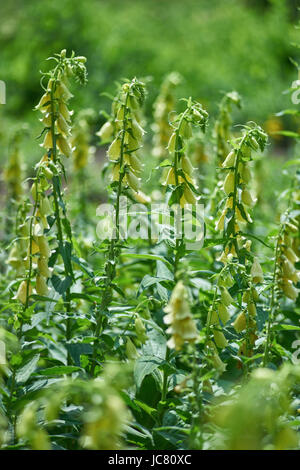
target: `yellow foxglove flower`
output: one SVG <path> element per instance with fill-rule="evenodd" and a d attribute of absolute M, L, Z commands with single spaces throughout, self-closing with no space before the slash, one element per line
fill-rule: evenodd
<path fill-rule="evenodd" d="M 38 259 L 38 270 L 42 276 L 43 276 L 46 278 L 50 278 L 51 276 L 51 272 L 48 266 L 48 260 L 46 257 L 42 256 L 41 255 Z"/>
<path fill-rule="evenodd" d="M 164 310 L 167 314 L 164 318 L 164 322 L 170 326 L 167 331 L 167 333 L 172 334 L 171 338 L 168 342 L 168 346 L 177 350 L 180 350 L 185 341 L 193 342 L 198 338 L 198 333 L 196 325 L 192 317 L 189 306 L 187 292 L 181 280 L 176 285 L 173 291 L 169 302 L 167 306 Z"/>
<path fill-rule="evenodd" d="M 111 144 L 108 149 L 108 150 L 107 154 L 110 160 L 114 161 L 119 159 L 120 158 L 121 150 L 121 142 L 119 138 L 116 138 Z"/>
<path fill-rule="evenodd" d="M 287 258 L 288 258 L 290 262 L 294 264 L 300 260 L 292 248 L 288 247 L 285 251 L 285 254 Z"/>
<path fill-rule="evenodd" d="M 216 223 L 216 230 L 220 231 L 224 230 L 224 226 L 225 218 L 227 212 L 227 208 L 225 209 L 224 209 L 220 216 L 220 217 Z"/>
<path fill-rule="evenodd" d="M 283 277 L 293 281 L 293 282 L 297 283 L 298 281 L 298 275 L 296 270 L 291 262 L 286 258 L 285 258 L 282 265 L 282 269 Z"/>
<path fill-rule="evenodd" d="M 175 185 L 176 183 L 174 168 L 173 167 L 169 169 L 168 173 L 166 178 L 165 185 Z"/>
<path fill-rule="evenodd" d="M 232 304 L 234 301 L 232 297 L 226 288 L 227 287 L 221 286 L 221 300 L 224 306 L 226 307 Z"/>
<path fill-rule="evenodd" d="M 230 171 L 227 175 L 225 179 L 223 188 L 224 192 L 228 195 L 234 191 L 235 179 L 234 172 Z"/>
<path fill-rule="evenodd" d="M 37 238 L 37 242 L 39 249 L 40 254 L 46 258 L 49 259 L 51 254 L 51 250 L 49 246 L 48 242 L 45 236 L 41 236 Z"/>
<path fill-rule="evenodd" d="M 246 321 L 246 316 L 244 312 L 241 312 L 237 317 L 233 324 L 233 326 L 237 333 L 239 333 L 246 329 L 247 322 Z"/>
<path fill-rule="evenodd" d="M 21 303 L 25 305 L 27 300 L 27 282 L 29 281 L 22 281 L 18 289 L 15 299 L 19 300 Z M 30 284 L 29 287 L 29 293 L 28 291 L 29 297 L 32 293 L 32 288 Z"/>
<path fill-rule="evenodd" d="M 250 271 L 251 276 L 254 283 L 261 283 L 264 281 L 263 272 L 259 262 L 257 258 L 255 258 Z"/>
<path fill-rule="evenodd" d="M 289 298 L 294 301 L 296 301 L 299 294 L 299 289 L 295 288 L 291 280 L 284 280 L 282 285 L 282 289 L 285 295 Z"/>
<path fill-rule="evenodd" d="M 247 165 L 243 165 L 242 168 L 241 173 L 242 181 L 247 184 L 248 183 L 251 181 L 251 171 Z"/>
<path fill-rule="evenodd" d="M 217 346 L 218 347 L 222 349 L 224 348 L 228 345 L 228 341 L 226 339 L 224 335 L 221 331 L 218 330 L 214 330 L 213 333 L 215 342 Z"/>
<path fill-rule="evenodd" d="M 62 115 L 60 115 L 57 120 L 57 126 L 58 132 L 63 134 L 66 136 L 68 136 L 70 133 L 70 128 L 66 121 Z"/>
<path fill-rule="evenodd" d="M 62 101 L 60 101 L 59 104 L 59 113 L 64 117 L 65 121 L 69 122 L 71 121 L 71 117 L 73 113 L 71 110 L 70 112 L 66 104 Z"/>
<path fill-rule="evenodd" d="M 192 176 L 194 169 L 189 158 L 188 157 L 184 155 L 181 160 L 181 165 L 182 169 L 187 175 Z"/>
<path fill-rule="evenodd" d="M 113 124 L 109 121 L 107 121 L 100 129 L 96 134 L 96 135 L 100 137 L 102 141 L 109 141 L 112 136 L 114 131 L 114 127 Z"/>
<path fill-rule="evenodd" d="M 128 358 L 128 359 L 133 360 L 137 359 L 139 355 L 137 351 L 135 346 L 129 337 L 128 336 L 126 343 L 126 354 Z"/>
<path fill-rule="evenodd" d="M 41 145 L 43 147 L 47 149 L 51 149 L 53 148 L 53 144 L 52 133 L 49 129 L 49 131 L 47 131 L 43 142 Z"/>
<path fill-rule="evenodd" d="M 229 167 L 233 167 L 235 163 L 236 155 L 234 151 L 231 151 L 227 156 L 222 165 L 223 168 Z"/>
<path fill-rule="evenodd" d="M 171 136 L 168 144 L 168 148 L 167 146 L 169 152 L 172 153 L 175 151 L 176 135 L 175 131 Z"/>
<path fill-rule="evenodd" d="M 218 306 L 218 310 L 219 316 L 221 320 L 224 325 L 227 323 L 230 318 L 230 315 L 225 305 L 224 305 L 220 303 Z"/>
<path fill-rule="evenodd" d="M 252 207 L 254 205 L 256 201 L 252 198 L 251 193 L 246 189 L 245 188 L 242 192 L 242 202 L 246 205 Z"/>
<path fill-rule="evenodd" d="M 46 108 L 49 104 L 51 100 L 51 96 L 47 91 L 41 98 L 38 104 L 39 105 L 36 105 L 35 109 L 39 109 L 42 112 L 46 112 Z"/>
<path fill-rule="evenodd" d="M 144 344 L 147 340 L 146 328 L 140 317 L 137 317 L 135 320 L 135 329 L 138 340 L 143 344 Z"/>
<path fill-rule="evenodd" d="M 247 308 L 249 315 L 255 317 L 257 312 L 256 309 L 255 303 L 253 302 L 249 302 L 247 306 Z"/>
<path fill-rule="evenodd" d="M 66 139 L 61 135 L 59 135 L 57 139 L 57 145 L 61 153 L 68 158 L 69 157 L 72 155 L 72 150 L 70 145 Z"/>
<path fill-rule="evenodd" d="M 135 119 L 132 122 L 132 130 L 134 138 L 140 143 L 142 141 L 143 137 L 143 136 L 145 132 Z"/>
<path fill-rule="evenodd" d="M 194 194 L 190 188 L 186 183 L 184 187 L 184 191 L 183 193 L 184 197 L 187 202 L 187 203 L 192 204 L 196 204 L 197 200 L 197 199 Z"/>
<path fill-rule="evenodd" d="M 121 165 L 117 164 L 113 166 L 112 175 L 112 181 L 118 181 L 120 176 L 120 166 Z"/>
<path fill-rule="evenodd" d="M 47 296 L 49 291 L 46 281 L 46 280 L 42 275 L 38 273 L 36 279 L 36 290 L 37 294 L 43 296 Z"/>
<path fill-rule="evenodd" d="M 140 191 L 138 192 L 134 192 L 134 196 L 137 201 L 138 202 L 142 204 L 150 204 L 151 202 L 151 198 L 142 192 Z"/>
<path fill-rule="evenodd" d="M 133 172 L 129 171 L 126 175 L 126 179 L 128 186 L 134 190 L 134 191 L 138 192 L 140 187 L 140 179 L 135 176 Z"/>
<path fill-rule="evenodd" d="M 47 216 L 51 214 L 52 212 L 51 205 L 47 196 L 44 196 L 41 200 L 40 202 L 39 211 L 42 216 Z"/>
<path fill-rule="evenodd" d="M 143 165 L 139 157 L 136 155 L 132 153 L 129 156 L 129 162 L 131 167 L 134 172 L 141 173 L 143 168 Z"/>

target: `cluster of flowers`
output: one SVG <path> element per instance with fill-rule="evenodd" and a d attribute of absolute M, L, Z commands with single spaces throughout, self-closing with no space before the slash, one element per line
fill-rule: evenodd
<path fill-rule="evenodd" d="M 134 78 L 130 83 L 126 83 L 122 85 L 120 92 L 113 103 L 113 116 L 111 120 L 105 123 L 97 134 L 103 141 L 107 141 L 113 136 L 115 137 L 108 149 L 107 155 L 113 163 L 112 178 L 112 182 L 120 183 L 131 189 L 137 194 L 140 189 L 140 175 L 143 169 L 143 165 L 138 154 L 138 150 L 142 145 L 143 136 L 145 132 L 141 126 L 140 108 L 143 103 L 145 94 L 143 83 Z"/>
<path fill-rule="evenodd" d="M 285 222 L 282 234 L 281 234 L 278 242 L 279 248 L 278 268 L 277 277 L 279 287 L 285 296 L 295 301 L 298 297 L 299 291 L 293 284 L 297 284 L 300 279 L 300 272 L 296 269 L 295 264 L 300 260 L 294 250 L 298 250 L 295 244 L 296 236 L 299 231 L 299 222 L 294 218 Z"/>
<path fill-rule="evenodd" d="M 22 281 L 15 297 L 26 305 L 29 297 L 32 293 L 31 276 L 32 268 L 36 268 L 36 275 L 35 290 L 38 295 L 46 296 L 48 292 L 47 280 L 51 277 L 51 270 L 48 266 L 51 251 L 47 233 L 50 229 L 47 217 L 55 212 L 48 196 L 51 191 L 51 181 L 53 177 L 60 174 L 63 166 L 60 160 L 61 154 L 69 158 L 73 151 L 70 143 L 72 111 L 68 109 L 68 103 L 72 95 L 68 88 L 69 84 L 68 78 L 72 77 L 84 84 L 86 80 L 85 58 L 72 56 L 67 59 L 65 49 L 53 58 L 56 62 L 56 67 L 50 72 L 43 76 L 49 78 L 43 96 L 36 107 L 42 114 L 41 121 L 44 125 L 44 140 L 41 146 L 46 152 L 36 167 L 36 177 L 31 188 L 31 192 L 34 203 L 33 213 L 25 234 L 28 242 L 27 249 L 27 255 L 24 261 L 25 268 L 29 270 L 29 279 Z"/>
<path fill-rule="evenodd" d="M 182 208 L 187 204 L 195 204 L 197 201 L 196 183 L 192 176 L 193 172 L 193 167 L 189 158 L 186 154 L 186 142 L 192 137 L 193 131 L 193 125 L 199 127 L 204 132 L 207 124 L 208 116 L 207 112 L 202 107 L 200 104 L 189 99 L 187 102 L 187 107 L 185 111 L 176 117 L 173 123 L 173 131 L 169 140 L 168 147 L 169 154 L 174 154 L 174 161 L 171 167 L 168 171 L 165 178 L 164 184 L 174 186 L 180 188 L 179 201 Z"/>
<path fill-rule="evenodd" d="M 226 263 L 229 254 L 238 258 L 237 250 L 246 243 L 245 248 L 248 248 L 249 242 L 239 234 L 242 231 L 244 224 L 253 222 L 247 209 L 254 205 L 255 201 L 247 187 L 251 179 L 251 171 L 249 165 L 251 158 L 252 150 L 256 151 L 259 149 L 263 151 L 267 141 L 267 134 L 257 125 L 245 128 L 242 137 L 236 140 L 236 145 L 223 162 L 222 167 L 227 172 L 223 185 L 223 190 L 225 194 L 225 205 L 219 219 L 216 224 L 216 230 L 223 231 L 227 242 L 224 250 L 220 257 L 220 261 Z"/>
<path fill-rule="evenodd" d="M 168 304 L 164 310 L 167 314 L 164 318 L 165 324 L 170 325 L 166 332 L 172 336 L 170 337 L 167 344 L 169 348 L 180 350 L 185 342 L 189 342 L 191 343 L 195 342 L 199 334 L 191 313 L 188 300 L 188 292 L 182 281 L 179 281 L 176 285 L 173 291 Z"/>

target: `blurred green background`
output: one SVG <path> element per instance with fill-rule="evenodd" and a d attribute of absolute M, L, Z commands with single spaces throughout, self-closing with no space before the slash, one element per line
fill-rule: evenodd
<path fill-rule="evenodd" d="M 1 52 L 0 77 L 7 85 L 7 105 L 5 109 L 6 116 L 19 119 L 36 120 L 36 115 L 31 111 L 41 95 L 39 70 L 47 70 L 46 58 L 64 47 L 88 58 L 89 83 L 85 90 L 78 91 L 76 98 L 73 102 L 76 109 L 89 106 L 98 111 L 106 101 L 99 96 L 102 91 L 114 91 L 114 81 L 124 77 L 151 77 L 147 107 L 148 114 L 163 77 L 172 70 L 180 72 L 185 79 L 178 90 L 178 96 L 192 96 L 204 103 L 210 113 L 214 113 L 222 91 L 238 90 L 243 97 L 244 106 L 239 116 L 240 120 L 252 119 L 262 123 L 274 113 L 289 105 L 289 97 L 282 93 L 298 77 L 288 57 L 295 56 L 295 49 L 291 43 L 297 41 L 295 27 L 298 1 L 294 0 L 90 0 L 79 2 L 72 0 L 11 0 L 0 4 L 0 48 Z"/>

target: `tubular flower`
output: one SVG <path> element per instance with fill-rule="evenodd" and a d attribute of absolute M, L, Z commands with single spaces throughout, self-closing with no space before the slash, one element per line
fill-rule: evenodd
<path fill-rule="evenodd" d="M 169 121 L 171 112 L 174 110 L 175 105 L 174 90 L 181 81 L 180 74 L 173 72 L 167 76 L 163 82 L 158 96 L 153 106 L 154 110 L 154 123 L 152 127 L 154 132 L 153 143 L 154 145 L 153 152 L 154 157 L 163 158 L 167 156 L 167 150 L 166 150 L 172 131 Z"/>
<path fill-rule="evenodd" d="M 188 301 L 188 293 L 182 281 L 179 281 L 176 285 L 173 291 L 168 305 L 164 310 L 167 314 L 164 318 L 165 324 L 170 325 L 166 333 L 171 334 L 171 338 L 167 343 L 170 348 L 175 348 L 176 350 L 180 350 L 185 342 L 195 342 L 198 336 L 198 331 L 194 320 L 191 313 Z"/>
<path fill-rule="evenodd" d="M 87 166 L 90 156 L 94 148 L 90 146 L 90 120 L 93 116 L 93 111 L 88 109 L 79 113 L 76 120 L 74 121 L 74 125 L 72 131 L 73 135 L 71 139 L 71 142 L 73 150 L 73 163 L 75 171 L 79 171 Z"/>

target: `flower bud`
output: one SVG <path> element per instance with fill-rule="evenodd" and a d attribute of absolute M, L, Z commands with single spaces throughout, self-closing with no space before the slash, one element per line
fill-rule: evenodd
<path fill-rule="evenodd" d="M 127 337 L 126 346 L 126 354 L 128 358 L 128 359 L 133 360 L 137 359 L 139 356 L 138 352 L 137 351 L 135 346 L 129 337 Z"/>

